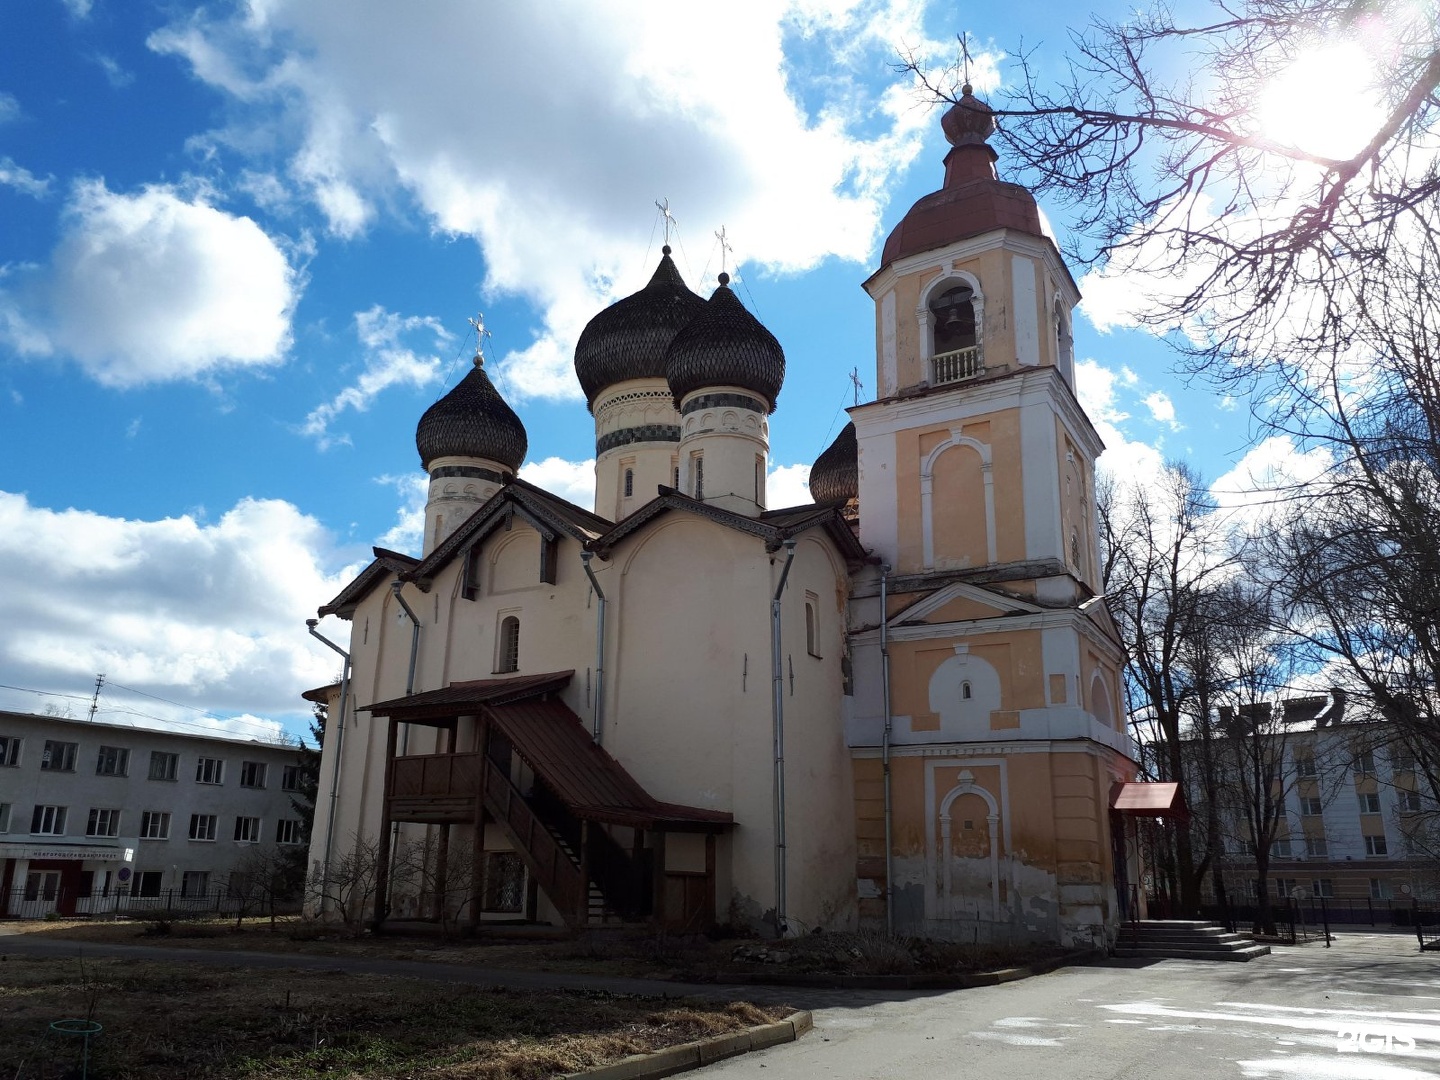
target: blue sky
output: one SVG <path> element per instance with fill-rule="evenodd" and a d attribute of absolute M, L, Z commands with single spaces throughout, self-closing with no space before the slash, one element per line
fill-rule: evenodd
<path fill-rule="evenodd" d="M 333 656 L 305 635 L 304 622 L 381 544 L 414 551 L 421 475 L 412 437 L 420 413 L 463 374 L 474 344 L 466 319 L 484 312 L 490 370 L 530 432 L 525 476 L 587 504 L 594 431 L 570 367 L 575 335 L 604 304 L 643 285 L 660 253 L 656 199 L 668 198 L 678 223 L 677 258 L 692 287 L 707 295 L 722 264 L 715 231 L 725 227 L 742 298 L 783 343 L 789 370 L 772 429 L 772 505 L 805 501 L 804 472 L 842 424 L 853 366 L 873 392 L 873 311 L 859 284 L 873 271 L 880 241 L 913 201 L 939 185 L 944 147 L 937 121 L 890 68 L 902 43 L 941 64 L 954 57 L 954 6 L 909 0 L 729 4 L 661 19 L 644 3 L 491 5 L 445 0 L 410 6 L 370 0 L 255 0 L 198 7 L 144 0 L 0 0 L 0 551 L 9 581 L 0 593 L 0 709 L 85 711 L 96 672 L 107 674 L 101 718 L 301 731 L 307 711 L 297 693 L 334 677 Z M 1168 373 L 1173 358 L 1125 310 L 1145 283 L 1080 281 L 1090 297 L 1076 326 L 1082 395 L 1121 473 L 1140 475 L 1166 457 L 1185 457 L 1224 488 L 1249 448 L 1246 405 L 1188 389 Z M 1013 74 L 1003 54 L 1024 39 L 1042 65 L 1060 64 L 1074 7 L 1032 1 L 995 7 L 971 31 L 982 90 Z M 1253 448 L 1240 471 L 1285 460 L 1289 446 Z M 1044 208 L 1063 233 L 1061 208 Z"/>

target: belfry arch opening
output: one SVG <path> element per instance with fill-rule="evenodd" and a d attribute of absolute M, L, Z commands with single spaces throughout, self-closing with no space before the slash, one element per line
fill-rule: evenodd
<path fill-rule="evenodd" d="M 975 288 L 967 282 L 959 281 L 937 292 L 929 301 L 929 323 L 931 335 L 931 384 L 948 383 L 975 376 L 983 372 L 983 361 L 978 334 L 977 304 Z"/>

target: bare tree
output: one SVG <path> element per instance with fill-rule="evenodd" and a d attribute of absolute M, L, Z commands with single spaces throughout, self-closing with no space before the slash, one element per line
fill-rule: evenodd
<path fill-rule="evenodd" d="M 384 842 L 364 838 L 356 835 L 350 848 L 332 859 L 327 873 L 317 864 L 313 869 L 306 888 L 307 907 L 322 917 L 338 917 L 348 932 L 358 937 L 370 922 L 379 886 L 380 860 L 388 855 L 388 845 Z"/>

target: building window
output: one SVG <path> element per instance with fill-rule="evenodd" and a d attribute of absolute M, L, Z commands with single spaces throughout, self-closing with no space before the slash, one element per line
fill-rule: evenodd
<path fill-rule="evenodd" d="M 144 871 L 136 874 L 134 883 L 132 887 L 132 895 L 137 897 L 148 898 L 160 897 L 163 879 L 162 871 Z"/>
<path fill-rule="evenodd" d="M 1333 898 L 1334 894 L 1333 879 L 1315 879 L 1311 881 L 1312 896 L 1319 898 Z"/>
<path fill-rule="evenodd" d="M 182 877 L 181 894 L 182 898 L 199 898 L 208 895 L 209 889 L 209 871 L 185 871 Z"/>
<path fill-rule="evenodd" d="M 301 768 L 297 765 L 286 765 L 282 769 L 281 791 L 294 792 L 301 790 Z"/>
<path fill-rule="evenodd" d="M 633 496 L 634 492 L 634 474 L 633 469 L 628 468 L 624 470 L 624 480 L 623 491 L 624 497 L 629 498 Z"/>
<path fill-rule="evenodd" d="M 1276 893 L 1278 898 L 1284 900 L 1291 896 L 1297 885 L 1296 879 L 1284 878 L 1276 878 Z"/>
<path fill-rule="evenodd" d="M 78 743 L 47 740 L 45 743 L 40 768 L 47 771 L 74 772 L 78 748 Z"/>
<path fill-rule="evenodd" d="M 678 492 L 680 484 L 680 474 L 679 465 L 675 464 L 673 467 L 673 486 Z"/>
<path fill-rule="evenodd" d="M 129 749 L 123 748 L 101 746 L 97 758 L 96 775 L 115 776 L 123 777 L 128 776 L 128 769 Z"/>
<path fill-rule="evenodd" d="M 1364 837 L 1366 854 L 1368 856 L 1384 856 L 1388 854 L 1388 847 L 1385 835 L 1368 835 Z"/>
<path fill-rule="evenodd" d="M 240 781 L 240 787 L 261 789 L 265 788 L 267 767 L 265 763 L 249 762 L 242 762 Z"/>
<path fill-rule="evenodd" d="M 167 812 L 147 811 L 142 813 L 142 820 L 140 834 L 140 839 L 165 840 L 169 837 L 171 815 Z"/>
<path fill-rule="evenodd" d="M 1374 900 L 1387 900 L 1392 898 L 1392 892 L 1388 882 L 1383 879 L 1370 878 L 1369 883 L 1370 897 Z"/>
<path fill-rule="evenodd" d="M 66 820 L 66 807 L 53 805 L 36 805 L 33 811 L 30 833 L 41 835 L 64 835 Z"/>
<path fill-rule="evenodd" d="M 518 913 L 523 910 L 525 890 L 525 867 L 519 855 L 513 852 L 490 852 L 485 855 L 484 890 L 482 902 L 482 911 Z"/>
<path fill-rule="evenodd" d="M 189 839 L 195 841 L 215 841 L 217 816 L 213 814 L 192 814 L 190 819 L 189 834 Z"/>
<path fill-rule="evenodd" d="M 1419 792 L 1407 790 L 1401 790 L 1397 792 L 1399 811 L 1403 813 L 1418 813 L 1421 809 L 1421 802 Z"/>
<path fill-rule="evenodd" d="M 1354 772 L 1361 775 L 1374 775 L 1376 771 L 1374 751 L 1365 751 L 1357 754 L 1353 763 Z"/>
<path fill-rule="evenodd" d="M 118 837 L 119 831 L 120 809 L 90 808 L 85 835 L 92 837 Z"/>
<path fill-rule="evenodd" d="M 1272 858 L 1277 858 L 1288 859 L 1292 857 L 1292 850 L 1290 838 L 1273 839 L 1270 846 L 1270 854 Z"/>
<path fill-rule="evenodd" d="M 11 804 L 7 803 L 0 803 L 0 835 L 9 831 L 9 827 L 11 808 Z"/>
<path fill-rule="evenodd" d="M 1297 756 L 1295 760 L 1295 765 L 1297 777 L 1303 779 L 1315 778 L 1317 775 L 1316 765 L 1313 756 Z"/>
<path fill-rule="evenodd" d="M 465 553 L 462 571 L 461 594 L 463 599 L 474 601 L 479 596 L 481 575 L 481 563 L 483 556 L 483 550 L 481 544 L 475 543 Z"/>
<path fill-rule="evenodd" d="M 967 680 L 961 682 L 960 695 L 962 700 L 970 700 L 972 697 L 972 684 Z"/>
<path fill-rule="evenodd" d="M 518 618 L 514 616 L 506 616 L 501 622 L 496 669 L 497 673 L 518 672 L 519 638 L 520 626 Z"/>
<path fill-rule="evenodd" d="M 1380 813 L 1380 799 L 1378 793 L 1360 793 L 1357 797 L 1361 814 L 1376 814 Z"/>
<path fill-rule="evenodd" d="M 813 594 L 807 593 L 805 605 L 805 626 L 807 651 L 810 656 L 818 658 L 822 655 L 818 652 L 818 637 L 817 614 L 818 598 Z"/>
<path fill-rule="evenodd" d="M 698 500 L 704 500 L 704 481 L 703 454 L 692 454 L 692 471 L 694 483 L 694 498 Z"/>
<path fill-rule="evenodd" d="M 11 767 L 18 766 L 21 740 L 17 737 L 0 737 L 0 767 Z"/>
<path fill-rule="evenodd" d="M 1328 858 L 1328 843 L 1326 837 L 1316 837 L 1312 836 L 1305 839 L 1305 849 L 1307 858 Z"/>
<path fill-rule="evenodd" d="M 301 821 L 297 819 L 278 819 L 275 840 L 277 844 L 288 845 L 298 844 L 303 842 L 301 826 Z"/>
<path fill-rule="evenodd" d="M 1322 801 L 1319 797 L 1301 796 L 1300 801 L 1301 814 L 1304 816 L 1322 816 Z"/>
<path fill-rule="evenodd" d="M 243 816 L 237 816 L 235 820 L 234 835 L 234 841 L 244 843 L 257 843 L 260 839 L 260 821 L 259 817 Z"/>
<path fill-rule="evenodd" d="M 178 754 L 174 753 L 158 751 L 152 751 L 150 756 L 149 779 L 157 781 L 175 781 L 178 773 Z"/>
<path fill-rule="evenodd" d="M 766 488 L 765 481 L 765 460 L 763 456 L 757 456 L 755 468 L 755 494 L 754 498 L 757 505 L 764 506 Z"/>
<path fill-rule="evenodd" d="M 197 761 L 196 782 L 198 783 L 218 785 L 223 784 L 224 763 L 222 759 L 202 757 Z"/>

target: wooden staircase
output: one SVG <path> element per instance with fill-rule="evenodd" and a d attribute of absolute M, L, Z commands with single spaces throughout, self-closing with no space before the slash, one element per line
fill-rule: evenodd
<path fill-rule="evenodd" d="M 1142 920 L 1122 925 L 1114 952 L 1115 957 L 1158 958 L 1234 961 L 1245 962 L 1270 953 L 1269 945 L 1258 945 L 1237 934 L 1227 932 L 1224 927 L 1212 922 L 1193 920 Z"/>

